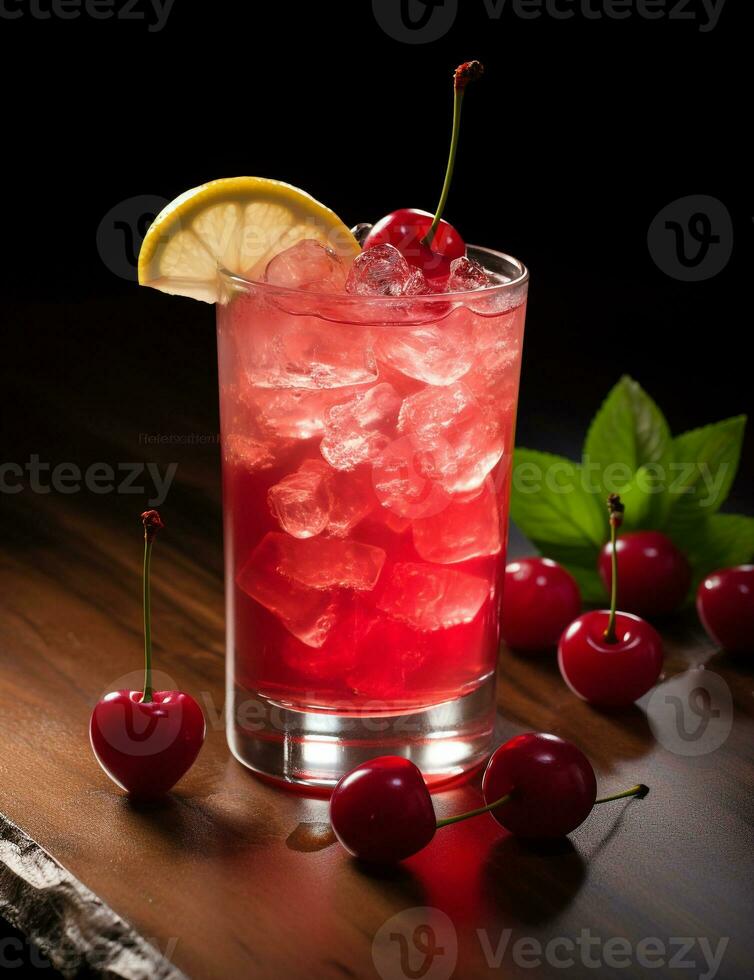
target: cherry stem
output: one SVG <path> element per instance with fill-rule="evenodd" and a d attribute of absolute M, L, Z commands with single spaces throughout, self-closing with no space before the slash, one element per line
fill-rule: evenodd
<path fill-rule="evenodd" d="M 437 821 L 437 829 L 473 817 L 489 812 L 498 807 L 510 801 L 512 794 L 511 792 L 498 800 L 488 805 L 460 814 L 442 819 Z"/>
<path fill-rule="evenodd" d="M 611 550 L 611 590 L 610 613 L 607 627 L 604 634 L 604 638 L 607 643 L 618 643 L 615 625 L 616 621 L 618 577 L 617 547 L 617 529 L 622 523 L 625 508 L 617 494 L 610 494 L 607 503 L 609 514 Z"/>
<path fill-rule="evenodd" d="M 145 529 L 143 568 L 143 613 L 145 668 L 143 693 L 141 702 L 151 702 L 153 693 L 152 682 L 152 657 L 151 622 L 150 570 L 152 543 Z"/>
<path fill-rule="evenodd" d="M 595 805 L 603 803 L 630 797 L 643 798 L 649 793 L 649 787 L 644 784 L 638 784 L 628 789 L 608 796 L 595 800 Z"/>
<path fill-rule="evenodd" d="M 492 803 L 482 807 L 456 815 L 438 820 L 436 824 L 437 829 L 489 812 L 509 802 L 514 794 L 514 790 Z M 638 784 L 628 789 L 596 800 L 595 805 L 629 797 L 644 798 L 649 792 L 649 787 L 644 784 Z"/>
<path fill-rule="evenodd" d="M 141 703 L 150 703 L 153 699 L 152 672 L 151 606 L 150 570 L 152 545 L 157 532 L 165 526 L 157 510 L 150 510 L 145 512 L 140 516 L 144 527 L 143 587 L 143 616 L 145 665 L 144 684 Z"/>
<path fill-rule="evenodd" d="M 448 159 L 441 196 L 432 223 L 427 233 L 422 240 L 423 244 L 430 248 L 446 205 L 452 180 L 459 139 L 461 114 L 465 89 L 468 83 L 480 77 L 483 73 L 483 67 L 479 61 L 472 61 L 459 66 L 454 73 L 454 95 L 452 133 Z"/>

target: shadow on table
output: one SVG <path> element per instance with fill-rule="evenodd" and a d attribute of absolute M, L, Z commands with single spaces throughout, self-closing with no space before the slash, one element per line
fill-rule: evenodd
<path fill-rule="evenodd" d="M 575 898 L 585 881 L 587 871 L 584 859 L 567 838 L 544 841 L 526 841 L 508 834 L 494 845 L 482 871 L 482 888 L 487 902 L 509 922 L 518 922 L 530 926 L 545 925 L 567 908 Z"/>
<path fill-rule="evenodd" d="M 657 745 L 645 712 L 639 705 L 634 704 L 624 708 L 611 709 L 588 706 L 588 710 L 594 714 L 595 724 L 605 725 L 605 739 L 598 739 L 600 747 L 600 756 L 610 762 L 641 758 L 650 752 Z"/>
<path fill-rule="evenodd" d="M 381 894 L 388 894 L 391 898 L 402 906 L 421 906 L 427 903 L 427 892 L 418 875 L 410 868 L 404 864 L 400 864 L 379 866 L 357 860 L 352 860 L 352 866 L 359 877 L 378 886 Z"/>
<path fill-rule="evenodd" d="M 226 856 L 258 846 L 263 846 L 270 836 L 270 829 L 262 814 L 253 818 L 248 815 L 239 816 L 208 805 L 199 798 L 171 794 L 158 801 L 142 802 L 124 798 L 122 805 L 129 815 L 135 831 L 149 838 L 159 837 L 168 849 L 183 852 L 200 853 L 204 856 Z"/>

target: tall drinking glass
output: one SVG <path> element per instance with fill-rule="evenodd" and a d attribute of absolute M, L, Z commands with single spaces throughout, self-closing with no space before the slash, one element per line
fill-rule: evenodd
<path fill-rule="evenodd" d="M 368 297 L 288 289 L 224 273 L 217 311 L 226 558 L 228 738 L 233 753 L 243 764 L 273 779 L 323 788 L 366 759 L 383 754 L 405 755 L 417 764 L 433 787 L 474 767 L 488 752 L 495 711 L 495 682 L 511 469 L 528 277 L 521 262 L 484 248 L 470 248 L 468 253 L 489 271 L 493 285 L 474 291 L 407 297 Z"/>

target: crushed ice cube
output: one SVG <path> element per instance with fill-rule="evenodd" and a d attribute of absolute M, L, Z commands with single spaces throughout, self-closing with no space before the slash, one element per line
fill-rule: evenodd
<path fill-rule="evenodd" d="M 408 296 L 421 295 L 428 294 L 431 290 L 430 285 L 421 269 L 417 268 L 413 268 L 404 284 L 403 291 L 403 295 Z"/>
<path fill-rule="evenodd" d="M 490 584 L 483 578 L 442 566 L 405 562 L 395 563 L 386 573 L 386 585 L 378 601 L 378 607 L 393 618 L 424 631 L 434 631 L 448 628 L 473 621 L 490 593 Z"/>
<path fill-rule="evenodd" d="M 402 405 L 399 420 L 399 430 L 409 436 L 415 450 L 417 467 L 421 473 L 440 484 L 448 493 L 465 493 L 478 488 L 503 454 L 504 446 L 502 435 L 494 419 L 486 417 L 470 390 L 460 381 L 449 386 L 427 388 L 405 399 Z"/>
<path fill-rule="evenodd" d="M 296 538 L 303 539 L 315 536 L 324 530 L 328 523 L 330 515 L 330 496 L 328 486 L 330 469 L 324 462 L 316 460 L 307 460 L 300 466 L 299 470 L 285 477 L 268 490 L 268 504 L 272 513 L 286 532 Z"/>
<path fill-rule="evenodd" d="M 371 473 L 365 466 L 349 472 L 330 470 L 328 485 L 330 497 L 330 511 L 326 532 L 337 537 L 344 537 L 376 508 L 377 502 L 372 485 Z"/>
<path fill-rule="evenodd" d="M 234 309 L 234 333 L 240 359 L 251 384 L 264 388 L 336 389 L 377 381 L 378 371 L 373 352 L 363 330 L 350 324 L 336 323 L 316 316 L 297 315 L 284 311 L 271 303 L 258 309 L 243 304 L 243 296 L 231 304 Z"/>
<path fill-rule="evenodd" d="M 354 394 L 360 389 L 355 386 L 351 389 L 337 388 L 322 389 L 292 388 L 263 388 L 254 386 L 249 389 L 248 400 L 256 406 L 263 424 L 277 436 L 291 439 L 304 440 L 323 435 L 325 428 L 325 416 L 330 407 L 346 398 L 351 390 Z"/>
<path fill-rule="evenodd" d="M 310 588 L 300 584 L 283 575 L 280 570 L 281 556 L 279 542 L 286 535 L 271 533 L 266 535 L 237 576 L 237 584 L 240 589 L 278 618 L 293 635 L 307 646 L 318 648 L 323 646 L 338 617 L 338 597 L 336 591 Z"/>
<path fill-rule="evenodd" d="M 357 255 L 351 266 L 346 283 L 346 289 L 349 293 L 366 296 L 401 296 L 411 273 L 411 269 L 407 261 L 397 248 L 388 244 L 381 244 L 368 249 Z"/>
<path fill-rule="evenodd" d="M 484 269 L 479 263 L 464 256 L 452 260 L 450 267 L 450 273 L 447 283 L 447 291 L 452 292 L 457 291 L 476 290 L 492 284 L 492 280 Z"/>
<path fill-rule="evenodd" d="M 417 453 L 411 437 L 403 436 L 390 443 L 373 462 L 373 484 L 376 495 L 382 506 L 399 517 L 411 519 L 429 516 L 443 510 L 447 504 L 448 496 L 439 483 L 429 478 L 417 465 Z"/>
<path fill-rule="evenodd" d="M 328 411 L 325 421 L 325 434 L 320 447 L 323 457 L 336 469 L 349 470 L 376 457 L 390 441 L 384 430 L 394 428 L 401 405 L 401 398 L 390 384 L 380 383 L 346 402 L 334 406 Z"/>
<path fill-rule="evenodd" d="M 451 501 L 445 509 L 436 515 L 415 521 L 413 525 L 413 541 L 417 552 L 423 560 L 444 564 L 449 564 L 498 553 L 501 547 L 500 524 L 495 488 L 491 477 L 486 478 L 482 492 L 476 498 L 466 502 Z"/>
<path fill-rule="evenodd" d="M 381 521 L 394 533 L 398 535 L 404 534 L 411 526 L 411 519 L 397 515 L 385 507 L 380 507 L 379 512 Z"/>
<path fill-rule="evenodd" d="M 275 256 L 268 264 L 265 271 L 265 281 L 273 285 L 313 292 L 342 292 L 345 286 L 346 274 L 342 261 L 334 251 L 315 239 L 304 239 Z"/>
<path fill-rule="evenodd" d="M 474 394 L 481 406 L 492 415 L 499 418 L 514 413 L 521 353 L 521 332 L 523 325 L 523 309 L 516 309 L 505 314 L 492 317 L 480 317 L 476 319 L 475 338 L 479 355 L 465 377 L 464 382 Z"/>
<path fill-rule="evenodd" d="M 378 337 L 376 351 L 378 359 L 411 378 L 436 386 L 449 385 L 464 376 L 477 356 L 472 342 L 470 313 L 464 309 L 458 309 L 439 322 L 386 331 Z"/>
<path fill-rule="evenodd" d="M 259 439 L 249 436 L 237 434 L 229 434 L 223 438 L 223 450 L 225 458 L 230 462 L 241 464 L 251 471 L 269 469 L 275 462 L 275 457 L 269 444 Z"/>
<path fill-rule="evenodd" d="M 303 540 L 273 532 L 278 553 L 278 569 L 282 574 L 296 582 L 313 589 L 325 590 L 339 587 L 369 592 L 375 587 L 385 561 L 386 555 L 383 549 L 359 542 L 331 537 Z"/>

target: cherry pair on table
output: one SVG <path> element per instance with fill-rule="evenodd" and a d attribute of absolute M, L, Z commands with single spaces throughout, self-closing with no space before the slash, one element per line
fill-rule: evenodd
<path fill-rule="evenodd" d="M 639 785 L 620 793 L 597 800 L 594 770 L 585 755 L 571 742 L 550 734 L 528 733 L 516 737 L 498 748 L 490 758 L 483 777 L 482 788 L 485 805 L 468 812 L 437 820 L 430 795 L 419 769 L 405 757 L 387 756 L 368 761 L 344 776 L 333 791 L 330 804 L 331 823 L 338 840 L 352 856 L 374 863 L 392 863 L 409 857 L 428 845 L 439 828 L 487 813 L 513 835 L 531 838 L 562 837 L 578 827 L 588 816 L 595 804 L 626 797 L 647 795 L 647 786 Z"/>

